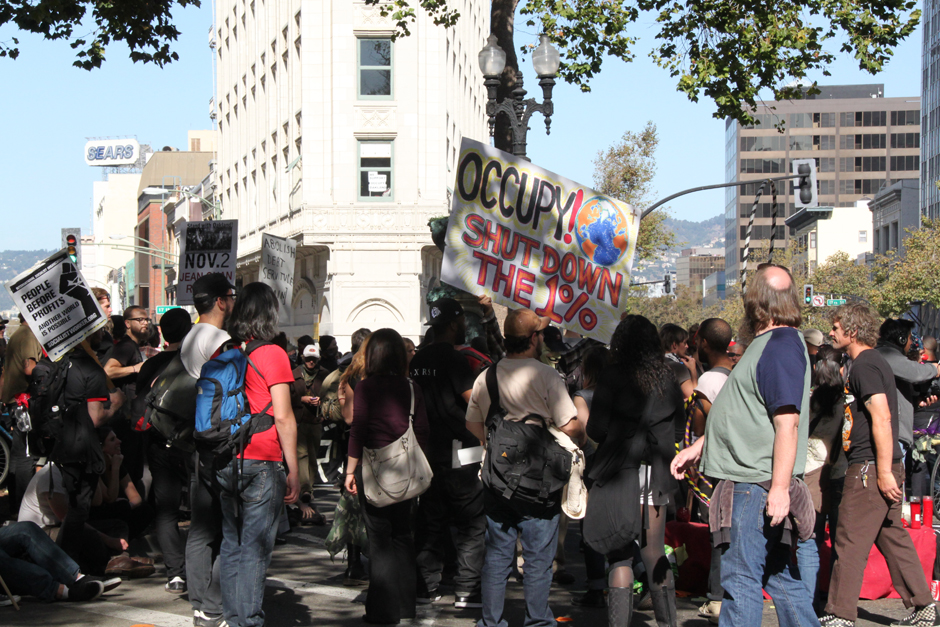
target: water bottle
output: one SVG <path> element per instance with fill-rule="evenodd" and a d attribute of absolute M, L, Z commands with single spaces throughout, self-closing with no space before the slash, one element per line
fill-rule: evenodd
<path fill-rule="evenodd" d="M 911 529 L 920 529 L 922 520 L 921 513 L 921 497 L 915 496 L 910 499 L 911 517 Z"/>
<path fill-rule="evenodd" d="M 29 433 L 32 429 L 31 419 L 26 407 L 23 405 L 18 405 L 14 411 L 14 416 L 17 430 L 23 433 Z"/>

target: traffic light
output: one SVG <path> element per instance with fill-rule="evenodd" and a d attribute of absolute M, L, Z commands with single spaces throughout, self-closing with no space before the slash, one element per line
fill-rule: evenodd
<path fill-rule="evenodd" d="M 666 274 L 664 278 L 664 293 L 666 294 L 670 294 L 671 292 L 671 276 L 670 274 Z"/>
<path fill-rule="evenodd" d="M 80 268 L 80 246 L 81 228 L 61 228 L 62 243 L 62 247 L 66 249 L 71 262 Z"/>
<path fill-rule="evenodd" d="M 800 176 L 794 189 L 794 204 L 796 208 L 813 207 L 818 207 L 816 162 L 815 159 L 799 159 L 792 161 L 792 174 L 799 174 Z"/>
<path fill-rule="evenodd" d="M 811 305 L 813 300 L 814 293 L 814 289 L 812 284 L 805 284 L 804 287 L 804 303 L 807 305 Z"/>

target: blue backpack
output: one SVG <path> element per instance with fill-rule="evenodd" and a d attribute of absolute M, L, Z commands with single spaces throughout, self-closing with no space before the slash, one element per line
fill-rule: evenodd
<path fill-rule="evenodd" d="M 251 341 L 244 349 L 240 347 L 233 348 L 206 362 L 201 371 L 197 386 L 194 440 L 210 445 L 219 462 L 224 466 L 234 453 L 242 454 L 254 434 L 265 431 L 274 425 L 273 417 L 267 413 L 272 406 L 271 402 L 258 412 L 253 412 L 248 403 L 245 390 L 247 367 L 253 368 L 258 375 L 264 377 L 248 357 L 254 350 L 272 342 L 260 341 Z"/>

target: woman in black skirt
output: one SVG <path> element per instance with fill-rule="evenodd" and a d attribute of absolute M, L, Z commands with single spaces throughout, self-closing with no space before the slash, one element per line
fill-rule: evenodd
<path fill-rule="evenodd" d="M 593 482 L 584 525 L 584 542 L 607 557 L 609 564 L 608 620 L 611 627 L 628 627 L 632 616 L 634 541 L 640 539 L 640 554 L 646 568 L 656 622 L 661 627 L 677 625 L 674 579 L 664 551 L 666 508 L 678 485 L 669 472 L 669 465 L 675 454 L 674 434 L 676 423 L 685 421 L 681 392 L 666 361 L 657 329 L 647 318 L 629 314 L 618 326 L 611 341 L 611 364 L 602 375 L 595 391 L 587 428 L 588 436 L 599 444 L 589 477 Z"/>

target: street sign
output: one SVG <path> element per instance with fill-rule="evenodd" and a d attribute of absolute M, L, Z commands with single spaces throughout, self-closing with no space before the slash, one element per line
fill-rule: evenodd
<path fill-rule="evenodd" d="M 812 298 L 812 307 L 821 307 L 825 305 L 825 297 L 821 295 L 814 295 Z"/>
<path fill-rule="evenodd" d="M 157 315 L 162 315 L 173 309 L 180 308 L 179 306 L 160 306 L 156 307 L 156 311 Z"/>
<path fill-rule="evenodd" d="M 836 306 L 840 306 L 846 304 L 846 299 L 828 299 L 826 303 L 827 305 L 831 307 Z"/>

